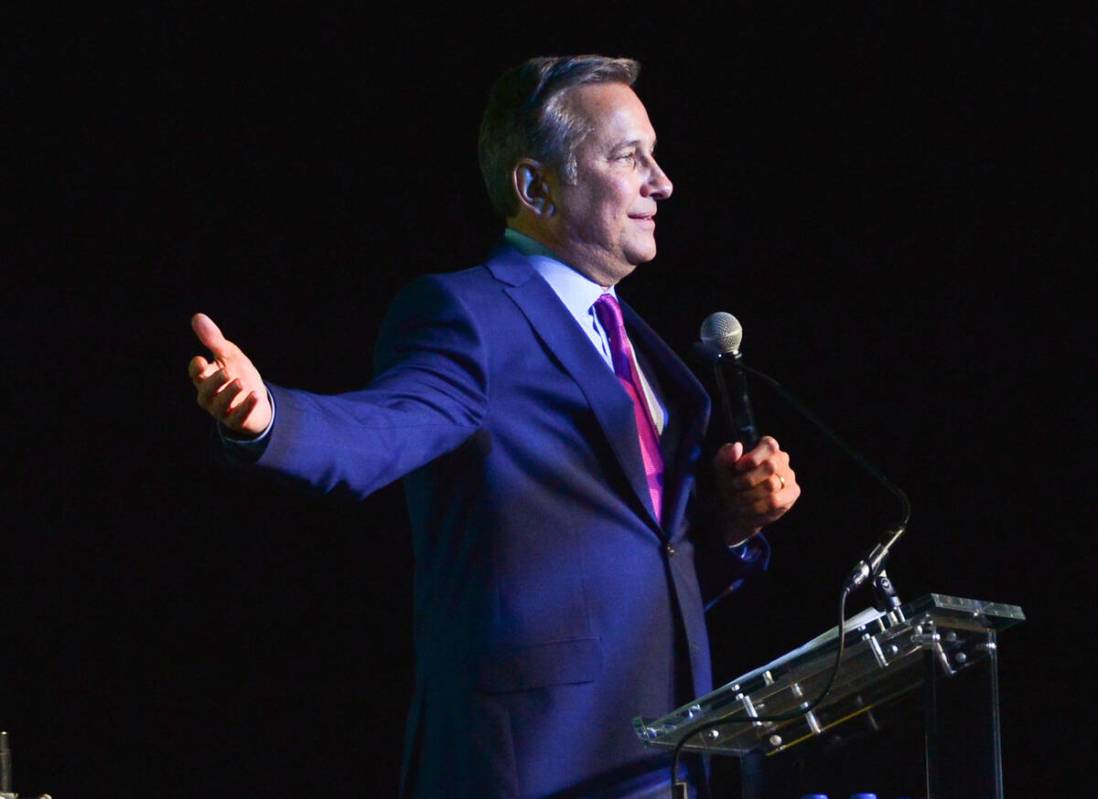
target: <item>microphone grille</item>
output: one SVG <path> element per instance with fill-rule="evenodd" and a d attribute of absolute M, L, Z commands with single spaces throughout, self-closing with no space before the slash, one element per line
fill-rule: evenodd
<path fill-rule="evenodd" d="M 700 334 L 701 342 L 707 347 L 714 349 L 721 354 L 737 354 L 743 337 L 743 330 L 739 321 L 732 315 L 726 312 L 716 312 L 707 317 L 701 325 Z"/>

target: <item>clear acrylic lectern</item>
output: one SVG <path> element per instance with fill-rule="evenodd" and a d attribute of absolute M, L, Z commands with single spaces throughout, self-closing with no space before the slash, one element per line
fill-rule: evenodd
<path fill-rule="evenodd" d="M 811 711 L 789 722 L 767 722 L 752 719 L 796 712 L 823 689 L 834 663 L 838 636 L 835 628 L 789 653 L 660 718 L 635 718 L 635 731 L 648 746 L 673 748 L 684 736 L 694 736 L 683 748 L 688 751 L 731 755 L 762 763 L 770 774 L 768 796 L 804 790 L 814 770 L 805 764 L 812 758 L 823 763 L 838 756 L 839 743 L 856 752 L 883 727 L 906 727 L 907 736 L 893 739 L 888 759 L 902 756 L 903 764 L 888 766 L 905 791 L 933 799 L 956 797 L 1002 797 L 1002 784 L 997 671 L 997 634 L 1026 618 L 1018 606 L 931 594 L 886 614 L 870 609 L 851 618 L 845 626 L 846 650 L 829 697 Z M 696 736 L 701 726 L 720 720 L 722 725 Z M 758 778 L 754 787 L 745 787 L 745 796 L 761 795 Z"/>

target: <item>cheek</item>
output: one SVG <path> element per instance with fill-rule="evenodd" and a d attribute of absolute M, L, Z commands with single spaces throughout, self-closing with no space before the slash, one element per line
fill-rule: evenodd
<path fill-rule="evenodd" d="M 585 191 L 579 191 L 567 198 L 568 212 L 574 230 L 585 232 L 584 238 L 596 237 L 600 239 L 615 238 L 629 225 L 628 213 L 632 206 L 635 188 L 627 178 L 614 178 L 606 177 L 601 180 L 588 184 Z"/>
<path fill-rule="evenodd" d="M 627 184 L 621 183 L 607 188 L 599 198 L 600 217 L 601 215 L 608 226 L 621 227 L 628 221 L 628 213 L 632 206 L 632 196 L 629 192 Z"/>
<path fill-rule="evenodd" d="M 606 194 L 607 203 L 616 207 L 624 214 L 632 204 L 635 197 L 638 193 L 632 181 L 624 178 L 616 181 L 608 187 Z"/>

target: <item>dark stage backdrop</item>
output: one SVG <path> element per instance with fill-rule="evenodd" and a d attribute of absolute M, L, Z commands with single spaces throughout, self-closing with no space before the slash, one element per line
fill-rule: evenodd
<path fill-rule="evenodd" d="M 4 125 L 18 140 L 4 155 L 9 214 L 4 247 L 7 517 L 0 555 L 0 726 L 14 735 L 17 788 L 65 797 L 391 796 L 396 788 L 404 707 L 411 688 L 411 555 L 399 485 L 359 505 L 340 497 L 307 497 L 226 476 L 211 465 L 208 422 L 195 407 L 184 365 L 198 350 L 187 325 L 191 312 L 207 311 L 273 381 L 328 393 L 367 382 L 378 321 L 396 290 L 416 275 L 474 265 L 498 236 L 475 165 L 476 126 L 489 83 L 502 69 L 533 54 L 592 51 L 635 56 L 645 64 L 638 87 L 660 136 L 659 155 L 676 188 L 660 213 L 660 255 L 621 285 L 621 293 L 683 352 L 707 313 L 729 309 L 745 323 L 747 358 L 798 393 L 911 493 L 915 517 L 890 570 L 906 599 L 934 591 L 1021 604 L 1030 621 L 1004 636 L 1002 656 L 1004 755 L 1010 796 L 1064 793 L 1093 743 L 1086 708 L 1093 564 L 1089 552 L 1094 473 L 1081 453 L 1092 440 L 1089 274 L 1095 266 L 1094 17 L 1035 7 L 1005 12 L 999 4 L 860 4 L 836 8 L 683 5 L 658 11 L 596 4 L 500 14 L 472 6 L 443 19 L 425 9 L 401 11 L 395 21 L 332 2 L 287 11 L 166 2 L 141 13 L 4 21 Z M 805 495 L 796 511 L 774 528 L 772 573 L 711 616 L 716 678 L 730 678 L 831 626 L 836 585 L 891 518 L 889 499 L 760 389 L 755 400 L 760 423 L 791 451 Z"/>

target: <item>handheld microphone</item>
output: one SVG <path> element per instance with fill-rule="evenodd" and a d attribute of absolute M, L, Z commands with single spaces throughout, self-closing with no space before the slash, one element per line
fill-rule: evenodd
<path fill-rule="evenodd" d="M 707 360 L 711 362 L 729 435 L 743 444 L 745 452 L 754 448 L 759 438 L 750 403 L 745 368 L 740 350 L 743 334 L 742 326 L 734 316 L 725 312 L 716 312 L 707 317 L 701 325 L 699 349 Z"/>

